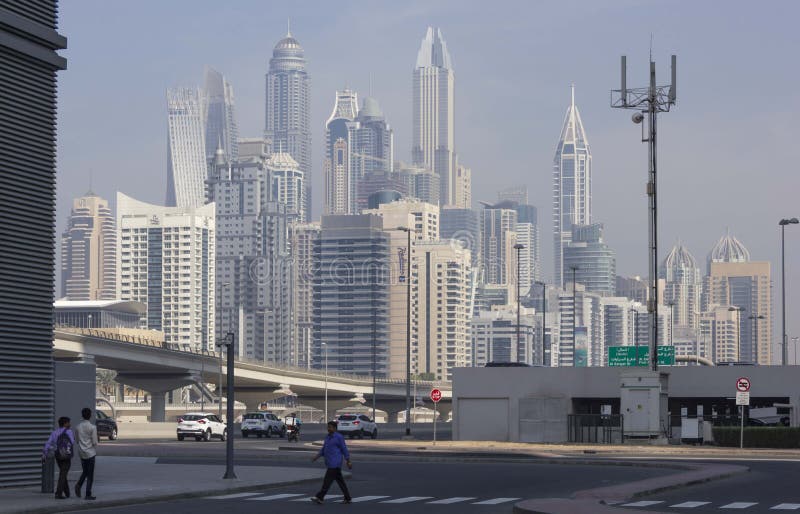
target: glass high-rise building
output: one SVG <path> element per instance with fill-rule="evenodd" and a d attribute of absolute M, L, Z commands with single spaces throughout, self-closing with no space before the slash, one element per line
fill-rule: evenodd
<path fill-rule="evenodd" d="M 305 179 L 305 212 L 304 219 L 311 219 L 311 180 L 312 174 L 310 114 L 310 79 L 306 69 L 306 61 L 303 48 L 297 40 L 288 31 L 286 36 L 275 45 L 266 78 L 266 106 L 265 137 L 268 146 L 267 153 L 273 153 L 277 151 L 287 152 L 297 161 Z"/>
<path fill-rule="evenodd" d="M 207 175 L 207 159 L 205 141 L 205 119 L 202 94 L 198 88 L 181 88 L 167 90 L 168 126 L 168 159 L 166 205 L 170 207 L 201 207 L 205 201 L 205 182 Z"/>
<path fill-rule="evenodd" d="M 204 97 L 205 105 L 205 143 L 207 160 L 213 158 L 216 149 L 221 147 L 232 162 L 238 160 L 238 128 L 235 115 L 234 95 L 232 87 L 222 74 L 206 65 L 205 72 Z"/>
<path fill-rule="evenodd" d="M 415 69 L 413 73 L 413 114 L 412 118 L 413 134 L 412 159 L 414 164 L 424 166 L 439 174 L 441 182 L 440 195 L 442 205 L 457 205 L 468 208 L 456 201 L 457 158 L 455 150 L 454 72 L 450 55 L 440 29 L 429 27 L 419 49 Z"/>
<path fill-rule="evenodd" d="M 563 260 L 565 280 L 571 283 L 574 269 L 575 281 L 585 286 L 587 292 L 595 293 L 601 296 L 614 296 L 616 289 L 616 265 L 615 252 L 604 242 L 602 237 L 603 225 L 599 223 L 588 225 L 573 225 L 571 240 L 563 249 Z"/>
<path fill-rule="evenodd" d="M 569 279 L 564 276 L 567 270 L 564 264 L 564 249 L 572 239 L 572 225 L 588 225 L 592 223 L 592 192 L 591 188 L 592 158 L 590 148 L 579 112 L 575 102 L 574 87 L 573 85 L 570 105 L 567 109 L 554 159 L 553 172 L 553 220 L 554 242 L 554 284 L 562 288 Z"/>
<path fill-rule="evenodd" d="M 393 174 L 393 131 L 388 123 L 375 98 L 365 97 L 361 109 L 356 117 L 355 122 L 348 125 L 350 135 L 348 139 L 351 145 L 350 160 L 351 205 L 350 209 L 352 213 L 357 213 L 361 207 L 360 198 L 368 197 L 372 192 L 367 184 L 367 194 L 363 194 L 362 181 L 367 176 L 375 176 L 380 173 Z"/>
<path fill-rule="evenodd" d="M 358 114 L 358 106 L 357 95 L 353 90 L 346 89 L 336 92 L 333 110 L 325 125 L 326 150 L 323 166 L 325 178 L 325 187 L 324 214 L 353 214 L 355 184 L 352 175 L 352 152 L 350 126 Z"/>

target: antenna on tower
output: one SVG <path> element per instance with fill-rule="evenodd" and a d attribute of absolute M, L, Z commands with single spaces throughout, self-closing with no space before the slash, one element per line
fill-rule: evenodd
<path fill-rule="evenodd" d="M 291 37 L 290 24 L 290 18 L 287 17 L 287 37 Z"/>
<path fill-rule="evenodd" d="M 372 97 L 373 95 L 373 75 L 371 71 L 369 74 L 369 96 Z"/>

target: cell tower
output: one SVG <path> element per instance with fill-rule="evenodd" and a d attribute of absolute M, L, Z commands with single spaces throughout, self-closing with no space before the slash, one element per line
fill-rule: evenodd
<path fill-rule="evenodd" d="M 637 124 L 641 124 L 646 116 L 648 132 L 646 136 L 643 124 L 641 142 L 647 142 L 649 151 L 647 193 L 649 205 L 649 286 L 650 292 L 648 299 L 650 362 L 650 370 L 658 371 L 657 343 L 658 339 L 658 287 L 657 220 L 657 113 L 668 112 L 676 102 L 676 55 L 671 55 L 671 82 L 669 86 L 657 86 L 656 81 L 656 70 L 651 51 L 650 66 L 650 82 L 649 87 L 628 89 L 626 83 L 626 56 L 621 56 L 621 89 L 611 91 L 611 107 L 638 111 L 633 114 L 632 121 Z"/>

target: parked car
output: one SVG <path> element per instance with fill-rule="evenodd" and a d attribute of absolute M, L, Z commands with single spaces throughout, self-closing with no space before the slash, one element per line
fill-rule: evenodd
<path fill-rule="evenodd" d="M 118 439 L 118 427 L 116 421 L 100 410 L 95 411 L 97 434 L 98 432 L 98 437 L 107 437 L 112 441 Z"/>
<path fill-rule="evenodd" d="M 286 427 L 283 421 L 276 417 L 273 413 L 267 412 L 252 412 L 243 415 L 241 429 L 242 435 L 245 439 L 251 434 L 255 434 L 258 438 L 265 437 L 269 438 L 273 435 L 284 436 L 286 432 Z"/>
<path fill-rule="evenodd" d="M 376 439 L 378 435 L 377 427 L 376 423 L 367 416 L 363 414 L 343 414 L 338 417 L 338 431 L 346 436 L 362 438 L 366 435 L 371 437 L 372 439 Z"/>
<path fill-rule="evenodd" d="M 193 437 L 198 441 L 209 441 L 215 437 L 225 441 L 227 437 L 227 431 L 226 426 L 217 415 L 210 413 L 195 412 L 182 415 L 178 419 L 177 438 L 180 442 L 186 437 Z"/>

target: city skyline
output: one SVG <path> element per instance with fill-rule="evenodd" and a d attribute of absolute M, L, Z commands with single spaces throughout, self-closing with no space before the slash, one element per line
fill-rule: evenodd
<path fill-rule="evenodd" d="M 128 190 L 147 201 L 160 202 L 147 185 L 163 178 L 165 155 L 163 113 L 155 124 L 148 122 L 151 110 L 164 108 L 147 99 L 163 95 L 164 88 L 197 84 L 204 63 L 216 67 L 236 88 L 241 137 L 258 136 L 263 125 L 263 79 L 273 45 L 285 34 L 284 17 L 292 16 L 292 32 L 304 47 L 312 82 L 311 117 L 314 191 L 321 191 L 321 133 L 333 91 L 347 85 L 364 95 L 371 74 L 374 95 L 395 128 L 398 159 L 409 159 L 411 97 L 407 80 L 427 25 L 441 27 L 458 73 L 458 155 L 471 166 L 476 203 L 505 186 L 524 183 L 532 192 L 531 203 L 543 210 L 548 206 L 554 132 L 563 118 L 563 91 L 574 81 L 579 92 L 582 115 L 592 135 L 592 148 L 598 167 L 594 187 L 594 218 L 604 221 L 607 241 L 617 250 L 617 271 L 623 275 L 644 275 L 646 260 L 644 177 L 645 154 L 638 142 L 639 132 L 626 117 L 608 108 L 608 90 L 618 86 L 617 55 L 629 54 L 629 83 L 636 85 L 643 79 L 651 27 L 639 27 L 587 49 L 585 35 L 580 37 L 584 54 L 578 57 L 581 69 L 556 64 L 573 46 L 557 52 L 532 51 L 560 22 L 536 36 L 528 30 L 541 24 L 523 21 L 527 12 L 560 13 L 559 8 L 546 5 L 527 9 L 509 4 L 499 11 L 518 13 L 520 21 L 503 25 L 504 34 L 517 43 L 509 47 L 489 37 L 498 30 L 487 20 L 484 38 L 472 42 L 464 33 L 478 19 L 472 7 L 445 3 L 429 9 L 418 6 L 402 13 L 397 29 L 386 27 L 384 40 L 360 24 L 333 41 L 335 23 L 320 32 L 320 19 L 330 15 L 323 9 L 278 9 L 266 30 L 260 26 L 258 43 L 244 49 L 215 40 L 178 51 L 186 59 L 175 66 L 175 53 L 167 52 L 173 69 L 162 71 L 163 63 L 148 51 L 160 38 L 143 46 L 143 57 L 154 61 L 132 100 L 143 112 L 132 117 L 125 132 L 138 142 L 135 175 L 127 162 L 117 167 L 118 173 L 99 176 L 95 189 L 108 198 L 118 189 Z M 733 91 L 712 91 L 710 76 L 731 77 L 735 55 L 767 49 L 780 55 L 796 36 L 789 31 L 775 31 L 773 39 L 737 41 L 728 37 L 731 47 L 721 52 L 718 44 L 704 37 L 700 28 L 713 14 L 703 7 L 692 11 L 696 19 L 668 34 L 655 33 L 654 53 L 660 76 L 666 77 L 669 53 L 678 53 L 681 60 L 680 100 L 675 114 L 661 121 L 661 260 L 678 237 L 698 257 L 708 252 L 721 229 L 728 225 L 754 251 L 754 259 L 768 259 L 778 268 L 777 219 L 791 215 L 788 188 L 777 185 L 794 180 L 783 161 L 790 157 L 771 153 L 765 162 L 755 149 L 787 132 L 779 127 L 790 122 L 795 103 L 782 101 L 780 92 L 758 107 L 747 103 L 735 114 L 740 121 L 724 123 L 723 105 L 753 83 L 751 77 L 740 77 Z M 117 146 L 110 140 L 94 155 L 72 139 L 80 131 L 76 109 L 89 118 L 105 104 L 102 90 L 89 103 L 70 73 L 103 56 L 83 46 L 98 35 L 71 16 L 93 18 L 87 11 L 99 6 L 90 3 L 65 10 L 62 26 L 80 28 L 66 53 L 82 56 L 63 74 L 61 124 L 66 130 L 59 147 L 59 231 L 63 229 L 70 201 L 85 188 L 87 170 L 101 170 L 101 158 Z M 365 64 L 334 55 L 354 39 L 371 40 L 387 58 Z M 528 62 L 532 65 L 515 68 L 514 88 L 497 83 L 486 56 L 497 55 L 502 46 L 505 62 Z M 597 16 L 609 27 L 625 25 L 625 17 L 614 19 L 617 9 L 596 7 L 578 13 L 574 23 L 583 28 Z M 738 18 L 734 13 L 714 13 L 722 35 L 734 35 Z M 788 308 L 797 304 L 799 271 L 788 266 Z M 769 197 L 772 201 L 757 213 L 742 212 L 737 206 Z M 545 275 L 551 270 L 551 237 L 545 232 L 542 237 Z M 758 63 L 765 77 L 784 78 L 785 69 L 769 63 Z M 800 241 L 787 229 L 787 257 L 800 252 Z M 507 102 L 490 101 L 476 94 L 481 91 L 503 92 Z M 686 10 L 679 7 L 670 13 L 655 7 L 654 16 L 678 17 Z M 707 133 L 705 116 L 726 130 Z M 750 19 L 764 30 L 767 20 L 755 11 Z M 363 3 L 347 4 L 345 12 L 363 11 Z M 125 175 L 146 177 L 133 184 L 122 183 Z M 709 146 L 724 153 L 711 161 L 707 156 Z M 314 213 L 320 213 L 321 193 L 314 194 Z M 381 17 L 380 7 L 368 11 L 370 21 Z M 721 173 L 736 175 L 740 180 L 721 181 Z M 244 24 L 242 38 L 246 40 L 254 29 Z M 524 120 L 525 130 L 496 130 L 502 127 L 517 127 Z M 477 119 L 486 120 L 489 131 L 476 126 Z M 709 63 L 703 57 L 711 52 L 719 58 Z M 713 173 L 697 173 L 714 163 Z M 751 130 L 749 123 L 769 130 Z M 191 30 L 184 36 L 194 42 Z M 83 140 L 99 140 L 97 134 Z"/>

